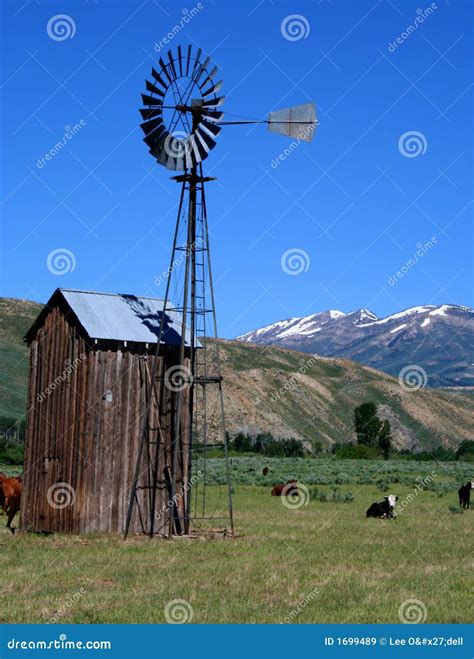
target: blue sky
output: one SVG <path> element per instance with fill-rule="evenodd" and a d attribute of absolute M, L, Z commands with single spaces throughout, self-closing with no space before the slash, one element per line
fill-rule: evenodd
<path fill-rule="evenodd" d="M 292 141 L 269 133 L 264 126 L 223 128 L 218 145 L 204 164 L 206 173 L 219 178 L 208 186 L 207 198 L 221 334 L 227 338 L 279 319 L 335 308 L 346 311 L 365 306 L 382 316 L 418 304 L 454 303 L 472 305 L 472 2 L 438 0 L 434 3 L 406 0 L 221 1 L 203 0 L 193 18 L 181 29 L 169 46 L 197 44 L 212 55 L 224 79 L 225 113 L 260 118 L 273 109 L 315 100 L 320 124 L 312 144 L 298 144 L 286 158 L 279 158 Z M 157 58 L 156 45 L 198 2 L 23 0 L 2 3 L 2 157 L 3 295 L 46 301 L 57 286 L 162 297 L 164 284 L 155 282 L 167 265 L 179 192 L 169 173 L 154 162 L 143 143 L 138 110 L 145 80 Z M 61 13 L 70 17 L 71 37 L 56 41 L 48 35 L 48 21 Z M 56 155 L 45 163 L 38 162 L 65 134 L 65 126 L 82 126 Z M 61 248 L 72 254 L 65 274 L 57 275 L 47 262 Z M 282 255 L 296 249 L 304 267 L 300 274 L 287 274 Z M 395 283 L 389 281 L 429 240 L 432 245 Z M 285 20 L 295 13 L 302 32 L 285 34 Z M 399 139 L 415 132 L 412 142 Z"/>

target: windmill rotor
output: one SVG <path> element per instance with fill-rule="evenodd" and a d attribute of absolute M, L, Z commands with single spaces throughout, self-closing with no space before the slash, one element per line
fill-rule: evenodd
<path fill-rule="evenodd" d="M 170 49 L 165 59 L 159 58 L 157 69 L 153 67 L 151 73 L 152 80 L 145 80 L 146 93 L 142 94 L 143 107 L 140 112 L 144 121 L 140 125 L 145 135 L 144 141 L 149 147 L 149 151 L 156 159 L 158 163 L 173 171 L 183 171 L 195 167 L 204 160 L 216 144 L 216 138 L 222 128 L 217 125 L 222 116 L 222 112 L 217 110 L 224 103 L 224 96 L 216 96 L 224 83 L 215 80 L 218 69 L 208 56 L 203 58 L 201 49 L 196 49 L 196 53 L 190 45 L 184 55 L 182 49 L 179 45 L 175 54 Z"/>

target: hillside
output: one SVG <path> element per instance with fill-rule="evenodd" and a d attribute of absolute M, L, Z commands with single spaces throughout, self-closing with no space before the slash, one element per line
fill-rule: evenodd
<path fill-rule="evenodd" d="M 1 361 L 0 374 L 0 416 L 10 417 L 18 419 L 24 414 L 26 403 L 26 394 L 28 371 L 28 350 L 22 339 L 24 335 L 43 306 L 35 302 L 6 298 L 0 298 L 0 357 Z"/>
<path fill-rule="evenodd" d="M 318 440 L 325 444 L 353 440 L 353 408 L 368 399 L 379 403 L 380 416 L 391 421 L 395 446 L 421 449 L 441 445 L 456 448 L 463 439 L 473 439 L 474 399 L 458 391 L 424 389 L 417 391 L 404 391 L 396 379 L 373 369 L 344 359 L 315 357 L 272 346 L 260 346 L 232 341 L 219 341 L 221 362 L 225 385 L 227 423 L 230 430 L 265 430 L 281 436 L 292 436 L 307 440 Z"/>
<path fill-rule="evenodd" d="M 426 372 L 428 387 L 474 386 L 474 352 L 473 348 L 474 330 L 474 310 L 467 307 L 446 304 L 413 307 L 380 319 L 371 310 L 361 309 L 346 314 L 334 309 L 303 317 L 283 320 L 249 332 L 238 337 L 240 341 L 275 345 L 323 356 L 344 357 L 397 376 L 402 368 L 414 363 Z"/>
<path fill-rule="evenodd" d="M 327 444 L 351 440 L 352 436 L 352 417 L 354 407 L 367 400 L 373 400 L 380 404 L 381 415 L 391 421 L 395 445 L 399 447 L 457 446 L 463 439 L 473 439 L 474 398 L 456 390 L 424 390 L 408 392 L 401 389 L 396 379 L 378 371 L 344 359 L 317 357 L 274 346 L 262 346 L 234 341 L 218 341 L 225 386 L 227 427 L 231 431 L 268 431 L 277 436 L 292 436 L 307 440 L 316 440 Z M 28 364 L 27 349 L 21 338 L 41 308 L 39 304 L 20 300 L 0 299 L 0 338 L 2 355 L 0 411 L 2 415 L 19 418 L 25 411 Z M 212 429 L 214 407 L 210 401 L 210 425 Z M 210 351 L 210 361 L 215 353 L 214 343 Z"/>

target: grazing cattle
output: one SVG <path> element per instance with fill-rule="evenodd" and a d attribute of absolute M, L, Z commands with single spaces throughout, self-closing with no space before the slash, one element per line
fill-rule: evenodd
<path fill-rule="evenodd" d="M 267 476 L 268 472 L 269 474 L 269 469 L 268 467 L 264 467 L 262 471 L 263 476 Z"/>
<path fill-rule="evenodd" d="M 271 496 L 286 496 L 297 495 L 298 493 L 297 480 L 292 480 L 284 484 L 279 484 L 274 487 L 271 492 Z"/>
<path fill-rule="evenodd" d="M 458 491 L 460 507 L 464 509 L 469 509 L 470 505 L 470 493 L 471 489 L 474 489 L 474 482 L 469 481 L 464 485 L 462 485 Z"/>
<path fill-rule="evenodd" d="M 389 495 L 385 496 L 383 501 L 373 503 L 367 511 L 366 514 L 367 517 L 374 517 L 383 519 L 386 518 L 390 518 L 391 519 L 396 517 L 394 510 L 398 496 L 396 495 Z"/>
<path fill-rule="evenodd" d="M 7 514 L 7 526 L 14 534 L 14 530 L 11 526 L 11 523 L 16 513 L 19 511 L 20 507 L 22 487 L 21 478 L 12 478 L 4 478 L 0 483 L 0 489 L 2 490 L 4 498 L 3 505 L 3 512 Z"/>

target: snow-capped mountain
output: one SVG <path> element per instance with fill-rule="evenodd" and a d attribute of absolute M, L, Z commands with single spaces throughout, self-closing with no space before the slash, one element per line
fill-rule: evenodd
<path fill-rule="evenodd" d="M 467 307 L 445 304 L 416 306 L 380 319 L 369 309 L 361 309 L 347 313 L 336 310 L 329 310 L 303 317 L 292 318 L 274 323 L 241 335 L 237 339 L 241 341 L 275 345 L 326 356 L 345 357 L 397 376 L 404 366 L 415 364 L 424 369 L 428 377 L 428 386 L 474 386 L 474 310 Z"/>

